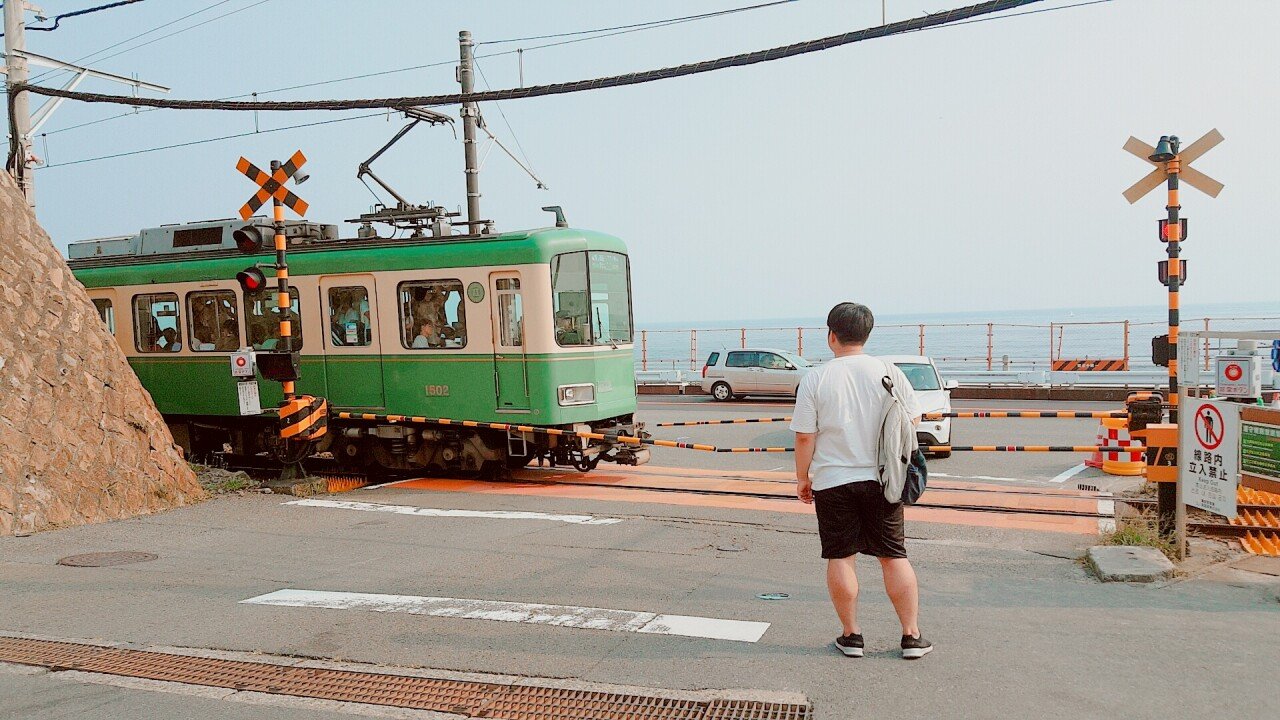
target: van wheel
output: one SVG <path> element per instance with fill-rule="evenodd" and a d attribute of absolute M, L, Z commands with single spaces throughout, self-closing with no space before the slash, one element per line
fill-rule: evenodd
<path fill-rule="evenodd" d="M 727 401 L 734 397 L 731 388 L 727 383 L 721 382 L 716 382 L 711 389 L 711 394 L 714 399 L 722 402 Z"/>

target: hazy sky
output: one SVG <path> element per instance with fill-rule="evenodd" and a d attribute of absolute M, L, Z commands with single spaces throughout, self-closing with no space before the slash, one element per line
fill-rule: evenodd
<path fill-rule="evenodd" d="M 618 234 L 631 248 L 638 322 L 819 316 L 834 302 L 850 298 L 869 304 L 880 314 L 1164 303 L 1154 266 L 1163 253 L 1155 221 L 1164 214 L 1162 190 L 1129 207 L 1120 193 L 1150 168 L 1120 149 L 1130 133 L 1152 143 L 1164 132 L 1191 141 L 1216 126 L 1227 140 L 1194 165 L 1227 185 L 1218 200 L 1184 189 L 1190 303 L 1272 301 L 1280 251 L 1274 228 L 1280 146 L 1278 89 L 1280 3 L 1267 0 L 1115 0 L 1107 3 L 899 36 L 776 62 L 632 87 L 502 103 L 506 116 L 549 191 L 540 190 L 495 148 L 481 173 L 482 211 L 505 230 L 551 224 L 541 205 L 562 204 L 572 225 Z M 267 95 L 264 100 L 453 93 L 458 29 L 470 29 L 478 42 L 634 23 L 750 4 L 750 0 L 614 2 L 231 0 L 186 21 L 136 40 L 132 45 L 239 8 L 246 10 L 96 64 L 99 68 L 171 86 L 177 98 L 220 97 L 435 62 L 438 67 Z M 311 219 L 337 223 L 367 210 L 373 198 L 354 178 L 356 166 L 405 123 L 392 115 L 37 171 L 38 215 L 57 243 L 136 231 L 146 226 L 232 216 L 253 188 L 233 167 L 240 154 L 262 163 L 303 148 L 312 178 L 299 192 L 312 204 Z M 525 83 L 538 84 L 648 69 L 773 46 L 880 24 L 878 0 L 798 0 L 785 6 L 524 53 Z M 66 103 L 47 127 L 47 161 L 57 163 L 254 130 L 251 113 L 154 111 L 59 133 L 61 128 L 120 113 L 121 108 Z M 463 204 L 462 147 L 447 129 L 419 128 L 376 164 L 375 171 L 413 201 Z M 65 22 L 57 32 L 28 34 L 30 51 L 73 60 L 213 3 L 153 0 Z M 518 84 L 515 54 L 479 61 L 493 88 Z M 263 113 L 255 120 L 261 129 L 336 118 L 338 113 Z M 966 3 L 887 1 L 890 21 Z M 481 106 L 490 127 L 511 147 L 513 138 L 495 105 Z M 83 8 L 86 0 L 42 0 L 47 15 Z M 548 41 L 478 47 L 480 56 Z M 120 86 L 90 80 L 80 89 L 118 93 Z M 1080 0 L 1048 0 L 1032 10 L 1074 4 Z"/>

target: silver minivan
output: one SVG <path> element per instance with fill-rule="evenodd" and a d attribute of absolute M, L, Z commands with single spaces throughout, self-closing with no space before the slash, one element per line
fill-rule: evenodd
<path fill-rule="evenodd" d="M 747 395 L 771 395 L 794 396 L 801 380 L 812 365 L 801 357 L 785 351 L 769 348 L 744 348 L 731 350 L 721 350 L 710 353 L 702 372 L 701 388 L 719 402 Z"/>

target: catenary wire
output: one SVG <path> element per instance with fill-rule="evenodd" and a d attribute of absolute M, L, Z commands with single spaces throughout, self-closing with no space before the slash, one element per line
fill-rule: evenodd
<path fill-rule="evenodd" d="M 281 111 L 338 110 L 450 105 L 465 102 L 486 102 L 547 96 L 633 85 L 751 65 L 827 50 L 858 42 L 916 31 L 1028 5 L 1042 0 L 989 0 L 977 4 L 888 24 L 797 43 L 681 65 L 605 77 L 467 94 L 455 93 L 420 96 L 406 96 L 336 100 L 265 101 L 174 100 L 78 92 L 23 83 L 15 84 L 12 89 L 94 103 L 105 103 L 189 110 Z"/>
<path fill-rule="evenodd" d="M 125 49 L 111 55 L 99 58 L 99 55 L 138 39 L 159 31 L 226 4 L 233 0 L 220 0 L 174 20 L 162 24 L 102 48 L 96 51 L 72 60 L 70 64 L 78 64 L 87 60 L 94 59 L 100 61 L 123 54 L 152 43 L 236 13 L 253 6 L 252 5 L 237 9 L 203 22 L 178 30 L 174 32 Z M 32 83 L 52 75 L 66 71 L 59 69 L 51 69 L 31 79 Z"/>
<path fill-rule="evenodd" d="M 111 154 L 47 165 L 42 167 L 45 169 L 80 164 L 102 160 L 118 158 L 221 141 L 288 130 L 320 126 L 376 117 L 383 117 L 384 113 L 379 112 L 361 115 L 293 125 L 258 131 L 252 131 L 144 149 Z"/>
<path fill-rule="evenodd" d="M 656 26 L 688 22 L 744 12 L 795 2 L 797 0 L 775 0 L 775 1 L 693 15 L 601 28 L 498 40 L 479 42 L 476 46 L 503 44 L 536 40 L 551 39 L 595 34 L 623 30 L 645 30 Z"/>
<path fill-rule="evenodd" d="M 720 59 L 720 61 L 730 61 L 723 67 L 739 65 L 752 64 L 797 54 L 819 50 L 865 39 L 909 32 L 919 31 L 992 20 L 1080 7 L 1105 3 L 1112 0 L 1091 0 L 1074 4 L 1005 15 L 997 17 L 974 17 L 980 15 L 987 14 L 1040 1 L 1038 0 L 1007 0 L 1002 2 L 988 2 L 924 17 L 860 31 L 795 45 Z M 650 71 L 646 73 L 634 73 L 630 75 L 599 79 L 595 81 L 578 81 L 574 83 L 562 83 L 557 85 L 541 86 L 520 89 L 523 93 L 515 90 L 499 91 L 492 91 L 485 93 L 473 94 L 472 98 L 478 101 L 491 101 L 503 96 L 512 97 L 533 97 L 548 94 L 556 94 L 566 92 L 573 92 L 595 88 L 583 86 L 587 83 L 599 83 L 603 81 L 631 80 L 628 82 L 619 82 L 598 86 L 606 87 L 650 81 L 663 78 L 659 77 L 651 77 L 641 80 L 633 79 L 638 75 L 652 76 L 656 73 L 676 71 L 692 68 L 686 72 L 666 75 L 670 77 L 709 71 L 705 69 L 697 69 L 709 63 L 713 63 L 718 61 L 707 61 L 705 62 L 665 69 L 665 71 Z M 280 105 L 308 105 L 308 103 L 245 103 L 237 105 L 268 105 L 262 109 L 329 109 L 316 107 L 297 107 L 281 108 Z M 452 104 L 460 101 L 461 95 L 453 96 L 427 96 L 427 98 L 398 98 L 393 100 L 410 101 L 425 99 L 430 100 L 454 100 L 452 103 L 442 101 L 434 104 Z M 86 94 L 80 93 L 68 93 L 47 88 L 38 88 L 26 85 L 26 89 L 53 95 L 64 95 L 76 99 L 83 99 L 77 96 Z M 225 138 L 214 138 L 205 140 L 164 147 L 121 154 L 129 155 L 158 150 L 217 141 Z M 117 96 L 95 96 L 93 101 L 104 102 L 138 101 L 138 98 L 121 98 Z M 453 63 L 454 61 L 437 63 L 369 74 L 361 77 L 398 72 L 408 69 L 415 69 Z M 46 167 L 55 167 L 117 157 L 121 155 L 111 155 L 68 162 Z M 804 46 L 842 38 L 843 42 L 827 46 L 808 49 L 798 49 L 798 46 Z M 176 102 L 183 103 L 185 109 L 219 109 L 217 108 L 192 107 L 189 103 L 208 103 L 208 101 L 166 101 L 170 103 Z M 958 15 L 966 15 L 974 19 L 960 20 L 951 20 L 941 19 L 937 16 L 953 17 Z M 93 124 L 135 113 L 128 113 L 91 122 L 86 124 Z M 343 80 L 339 79 L 308 84 L 310 86 L 326 84 Z M 154 109 L 163 109 L 171 106 L 160 103 L 154 103 Z M 399 105 L 385 104 L 383 105 L 367 105 L 364 107 L 397 107 Z M 763 54 L 770 56 L 744 62 L 742 58 L 758 57 Z M 242 110 L 247 109 L 257 109 L 252 107 L 233 107 L 228 109 Z M 11 142 L 10 165 L 15 151 Z M 579 86 L 573 89 L 562 89 L 572 85 Z M 855 35 L 861 35 L 854 40 L 849 37 Z M 491 57 L 498 54 L 491 54 L 483 57 Z M 870 31 L 881 31 L 875 34 Z M 293 88 L 283 88 L 278 91 Z M 9 105 L 13 106 L 11 98 Z"/>
<path fill-rule="evenodd" d="M 536 176 L 536 171 L 533 165 L 508 119 L 499 102 L 494 103 L 504 123 L 511 135 L 516 146 L 525 162 Z M 475 67 L 479 74 L 483 83 L 487 89 L 491 89 L 482 69 L 479 62 L 475 62 Z"/>
<path fill-rule="evenodd" d="M 39 27 L 34 25 L 30 25 L 25 28 L 27 30 L 40 31 L 52 31 L 58 29 L 61 20 L 93 13 L 105 10 L 141 2 L 143 0 L 119 0 L 116 2 L 66 13 L 60 14 L 52 18 L 54 24 L 50 27 Z M 1 32 L 0 36 L 4 36 Z"/>
<path fill-rule="evenodd" d="M 527 39 L 544 39 L 600 33 L 623 28 L 653 29 L 686 22 L 795 2 L 798 0 L 777 0 L 769 3 L 685 17 L 651 21 L 633 25 L 563 33 L 515 39 L 483 42 L 478 45 L 507 43 Z M 263 95 L 327 85 L 456 64 L 456 58 L 436 62 L 335 78 L 260 91 L 255 94 Z M 44 134 L 51 135 L 152 111 L 158 107 L 119 114 L 58 129 Z M 624 33 L 611 31 L 610 34 L 584 38 L 566 43 L 551 43 L 530 48 L 521 48 L 526 52 L 589 40 L 601 39 Z M 515 54 L 515 50 L 476 55 L 476 60 Z M 218 98 L 222 100 L 232 100 L 253 96 L 254 92 Z M 529 161 L 524 149 L 520 147 L 521 154 Z M 39 80 L 43 75 L 32 80 Z M 518 138 L 515 143 L 520 146 Z"/>

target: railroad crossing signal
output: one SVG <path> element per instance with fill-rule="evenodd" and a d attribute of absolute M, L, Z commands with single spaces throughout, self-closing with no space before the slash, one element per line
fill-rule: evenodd
<path fill-rule="evenodd" d="M 1217 129 L 1213 129 L 1177 154 L 1181 166 L 1179 172 L 1182 180 L 1211 197 L 1216 198 L 1224 188 L 1223 184 L 1193 168 L 1189 167 L 1190 163 L 1220 143 L 1224 138 Z M 1167 173 L 1165 161 L 1150 159 L 1155 155 L 1157 149 L 1136 138 L 1131 136 L 1122 148 L 1154 166 L 1153 170 L 1122 194 L 1131 205 L 1166 181 Z"/>
<path fill-rule="evenodd" d="M 294 211 L 300 216 L 305 216 L 309 204 L 297 196 L 285 187 L 285 183 L 305 164 L 306 158 L 300 150 L 295 152 L 291 158 L 271 174 L 267 174 L 242 157 L 238 161 L 237 170 L 259 185 L 259 190 L 242 207 L 239 212 L 242 219 L 247 220 L 268 200 L 273 197 Z"/>

